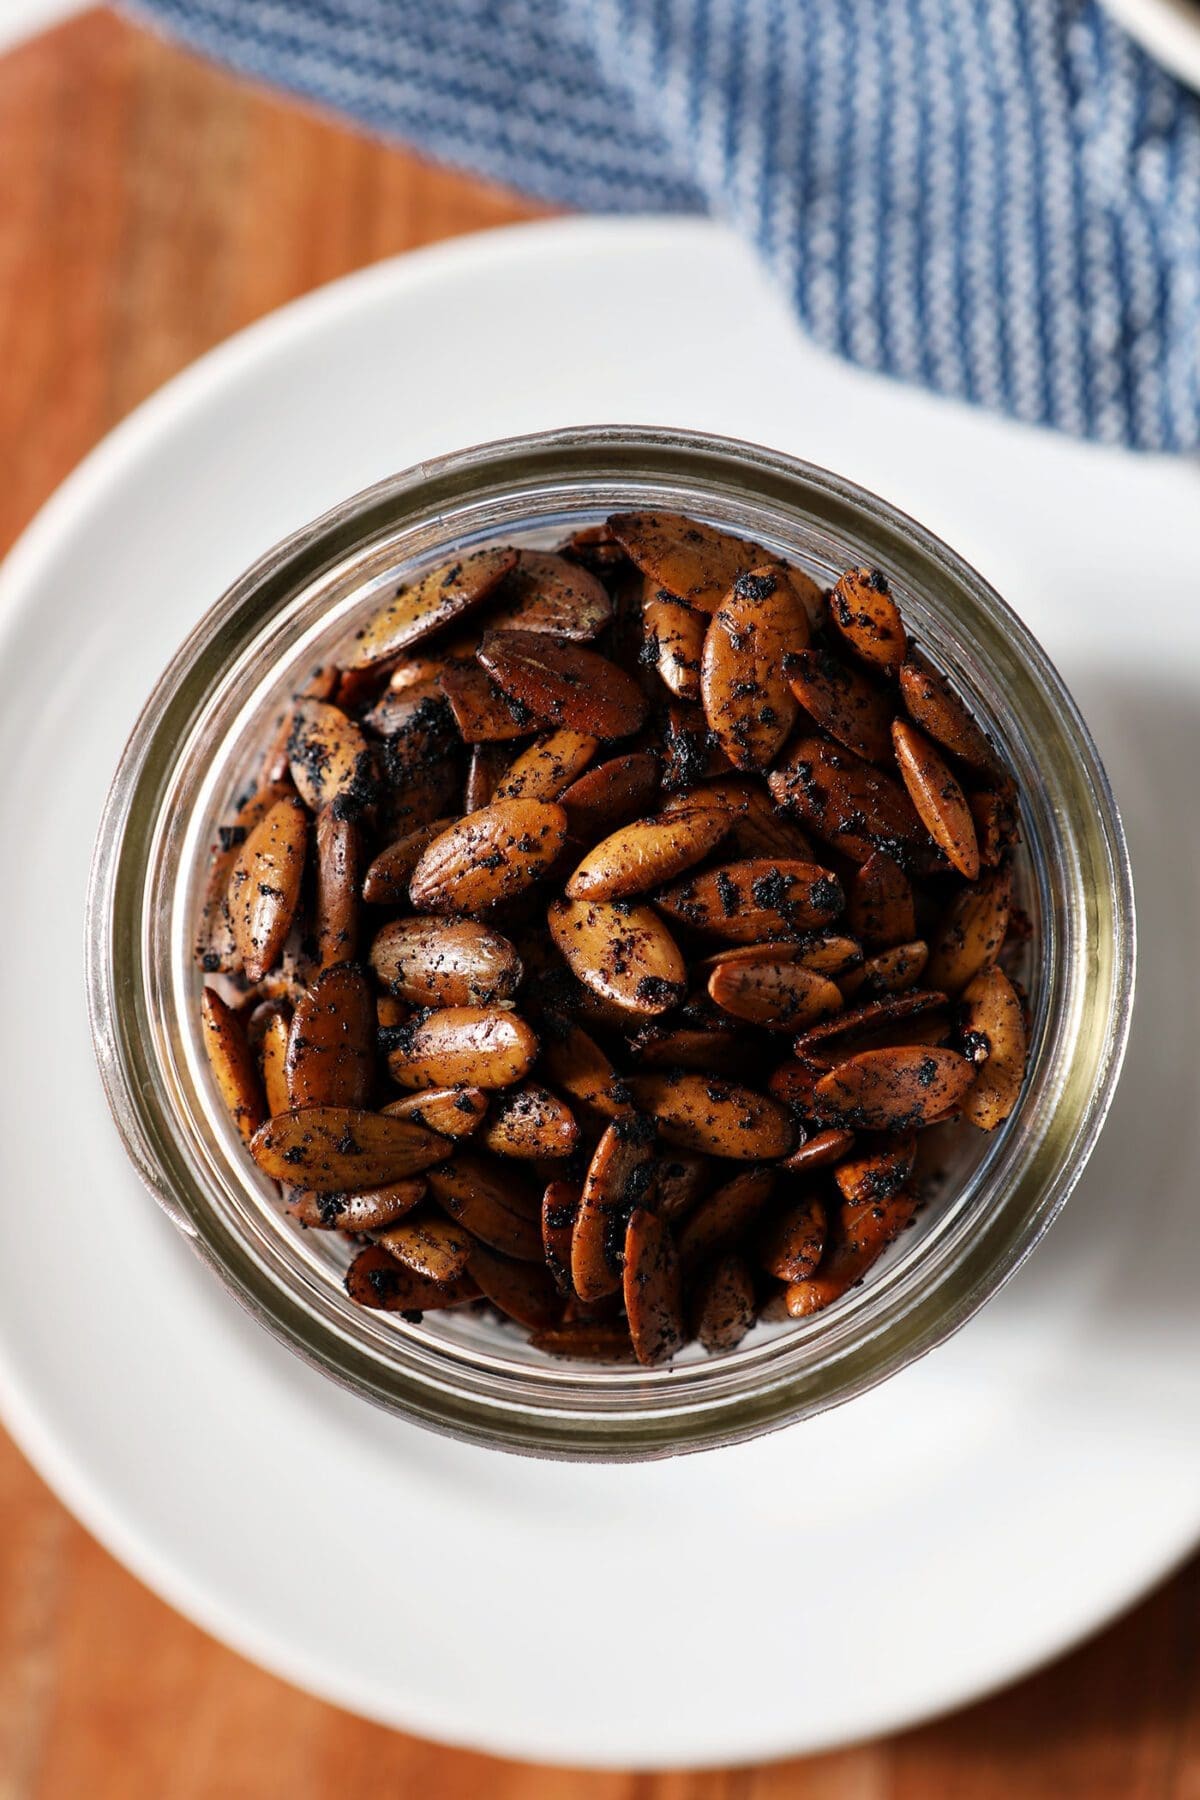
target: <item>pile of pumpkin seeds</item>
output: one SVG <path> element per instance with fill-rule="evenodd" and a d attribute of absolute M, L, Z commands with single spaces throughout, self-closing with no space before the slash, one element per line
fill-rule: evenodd
<path fill-rule="evenodd" d="M 215 844 L 198 935 L 203 1033 L 216 1082 L 254 1159 L 300 1227 L 342 1233 L 353 1247 L 345 1284 L 354 1301 L 414 1320 L 432 1309 L 488 1305 L 526 1329 L 551 1356 L 660 1363 L 695 1336 L 710 1353 L 732 1349 L 759 1316 L 805 1318 L 843 1298 L 916 1215 L 931 1128 L 996 1130 L 1016 1106 L 1026 1071 L 1027 1003 L 1005 967 L 1027 929 L 1011 892 L 1018 795 L 996 751 L 952 686 L 909 637 L 883 573 L 849 568 L 829 591 L 766 549 L 680 516 L 638 512 L 581 531 L 553 551 L 489 545 L 402 586 L 281 715 L 257 784 Z"/>

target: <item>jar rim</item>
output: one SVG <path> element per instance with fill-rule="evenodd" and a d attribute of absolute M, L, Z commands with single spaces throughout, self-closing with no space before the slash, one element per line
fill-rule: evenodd
<path fill-rule="evenodd" d="M 1132 877 L 1119 813 L 1092 738 L 1057 671 L 1017 616 L 969 564 L 924 527 L 855 483 L 773 450 L 707 434 L 650 427 L 602 426 L 532 434 L 461 450 L 399 473 L 344 501 L 267 552 L 218 599 L 163 672 L 124 750 L 100 824 L 87 905 L 87 978 L 94 1039 L 108 1103 L 138 1174 L 229 1288 L 294 1349 L 360 1394 L 450 1434 L 536 1454 L 615 1459 L 667 1454 L 751 1437 L 854 1396 L 944 1340 L 1011 1276 L 1052 1222 L 1078 1179 L 1110 1105 L 1129 1032 L 1136 958 Z M 164 860 L 180 854 L 180 821 L 169 813 L 185 779 L 198 732 L 251 685 L 255 646 L 287 624 L 295 648 L 329 630 L 329 606 L 348 608 L 374 570 L 446 549 L 500 507 L 530 501 L 561 514 L 619 510 L 591 496 L 616 489 L 646 496 L 688 492 L 693 506 L 752 536 L 756 512 L 784 520 L 805 545 L 828 533 L 890 571 L 931 619 L 952 617 L 958 642 L 993 673 L 1041 754 L 1046 790 L 1037 796 L 1040 857 L 1064 895 L 1045 890 L 1056 915 L 1065 895 L 1057 966 L 1049 970 L 1056 1053 L 1040 1091 L 1036 1142 L 1006 1126 L 985 1155 L 977 1230 L 940 1250 L 941 1263 L 917 1255 L 906 1278 L 866 1286 L 813 1330 L 789 1334 L 770 1355 L 733 1353 L 690 1371 L 584 1372 L 558 1365 L 508 1376 L 497 1359 L 454 1355 L 414 1334 L 382 1333 L 376 1314 L 359 1334 L 330 1312 L 301 1275 L 293 1279 L 218 1219 L 213 1201 L 216 1161 L 180 1134 L 179 1095 L 159 1046 L 172 989 L 146 924 Z"/>

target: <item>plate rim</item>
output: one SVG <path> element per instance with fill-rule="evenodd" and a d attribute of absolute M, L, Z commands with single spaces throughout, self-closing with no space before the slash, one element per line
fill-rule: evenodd
<path fill-rule="evenodd" d="M 349 273 L 271 312 L 215 346 L 139 404 L 92 448 L 44 502 L 0 564 L 0 658 L 27 618 L 36 582 L 91 509 L 122 481 L 146 448 L 224 386 L 234 386 L 264 347 L 285 350 L 342 313 L 357 298 L 438 279 L 457 265 L 475 270 L 557 251 L 565 238 L 626 246 L 632 238 L 671 235 L 710 245 L 715 234 L 733 235 L 712 222 L 645 215 L 632 219 L 553 219 L 488 229 L 398 255 Z M 0 1417 L 35 1471 L 99 1543 L 166 1603 L 232 1650 L 317 1698 L 387 1726 L 484 1753 L 546 1765 L 625 1769 L 629 1758 L 616 1760 L 525 1742 L 519 1733 L 474 1735 L 466 1718 L 451 1718 L 422 1703 L 399 1707 L 379 1695 L 347 1692 L 334 1671 L 232 1610 L 150 1537 L 128 1524 L 103 1487 L 90 1480 L 81 1452 L 47 1425 L 4 1353 L 0 1339 Z M 1122 1564 L 1123 1578 L 1055 1610 L 1060 1627 L 1034 1656 L 1009 1654 L 983 1685 L 969 1675 L 947 1686 L 922 1709 L 881 1706 L 853 1732 L 808 1737 L 800 1746 L 785 1732 L 707 1746 L 693 1760 L 642 1752 L 637 1763 L 647 1769 L 704 1768 L 814 1754 L 915 1726 L 983 1698 L 1047 1666 L 1105 1627 L 1173 1573 L 1192 1553 L 1200 1534 L 1200 1505 L 1196 1517 L 1163 1558 L 1162 1547 Z"/>

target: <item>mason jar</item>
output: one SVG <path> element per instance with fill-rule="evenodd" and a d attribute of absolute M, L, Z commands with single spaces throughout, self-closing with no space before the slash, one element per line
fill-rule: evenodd
<path fill-rule="evenodd" d="M 364 1398 L 442 1432 L 511 1451 L 592 1459 L 648 1458 L 738 1442 L 852 1398 L 944 1341 L 1013 1274 L 1061 1209 L 1091 1153 L 1114 1090 L 1129 1026 L 1134 974 L 1134 915 L 1129 867 L 1119 816 L 1094 744 L 1061 678 L 1018 617 L 971 567 L 922 526 L 843 478 L 758 446 L 663 429 L 611 427 L 559 431 L 485 445 L 416 466 L 347 500 L 269 552 L 216 601 L 159 678 L 117 768 L 99 831 L 88 906 L 88 983 L 96 1049 L 113 1118 L 142 1181 L 215 1275 L 268 1328 L 307 1360 Z M 255 777 L 273 722 L 310 674 L 401 581 L 490 540 L 544 547 L 618 510 L 683 512 L 796 560 L 824 586 L 851 563 L 883 567 L 906 622 L 928 658 L 950 678 L 996 743 L 1022 795 L 1015 886 L 1030 927 L 1023 970 L 1032 1008 L 1029 1071 L 1018 1107 L 998 1133 L 950 1132 L 943 1175 L 914 1224 L 840 1304 L 807 1320 L 760 1323 L 735 1351 L 710 1357 L 693 1344 L 668 1367 L 594 1366 L 549 1359 L 485 1308 L 429 1313 L 418 1323 L 353 1305 L 342 1282 L 354 1246 L 336 1232 L 303 1231 L 253 1165 L 217 1094 L 202 1047 L 194 938 L 211 842 Z"/>

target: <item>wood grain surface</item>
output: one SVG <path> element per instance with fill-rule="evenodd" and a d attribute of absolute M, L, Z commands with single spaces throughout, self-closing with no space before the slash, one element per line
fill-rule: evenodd
<path fill-rule="evenodd" d="M 0 1800 L 349 1800 L 379 1795 L 546 1800 L 912 1800 L 1200 1798 L 1200 1560 L 1124 1619 L 1052 1669 L 947 1720 L 882 1742 L 815 1759 L 724 1772 L 602 1775 L 528 1767 L 455 1752 L 361 1722 L 267 1676 L 183 1621 L 118 1566 L 74 1522 L 0 1433 Z M 215 71 L 103 12 L 93 12 L 0 58 L 0 551 L 87 449 L 161 382 L 222 338 L 304 290 L 370 261 L 445 236 L 534 216 L 518 198 L 427 165 Z M 731 1655 L 751 1654 L 753 1619 Z M 802 1632 L 802 1595 L 790 1602 Z"/>

